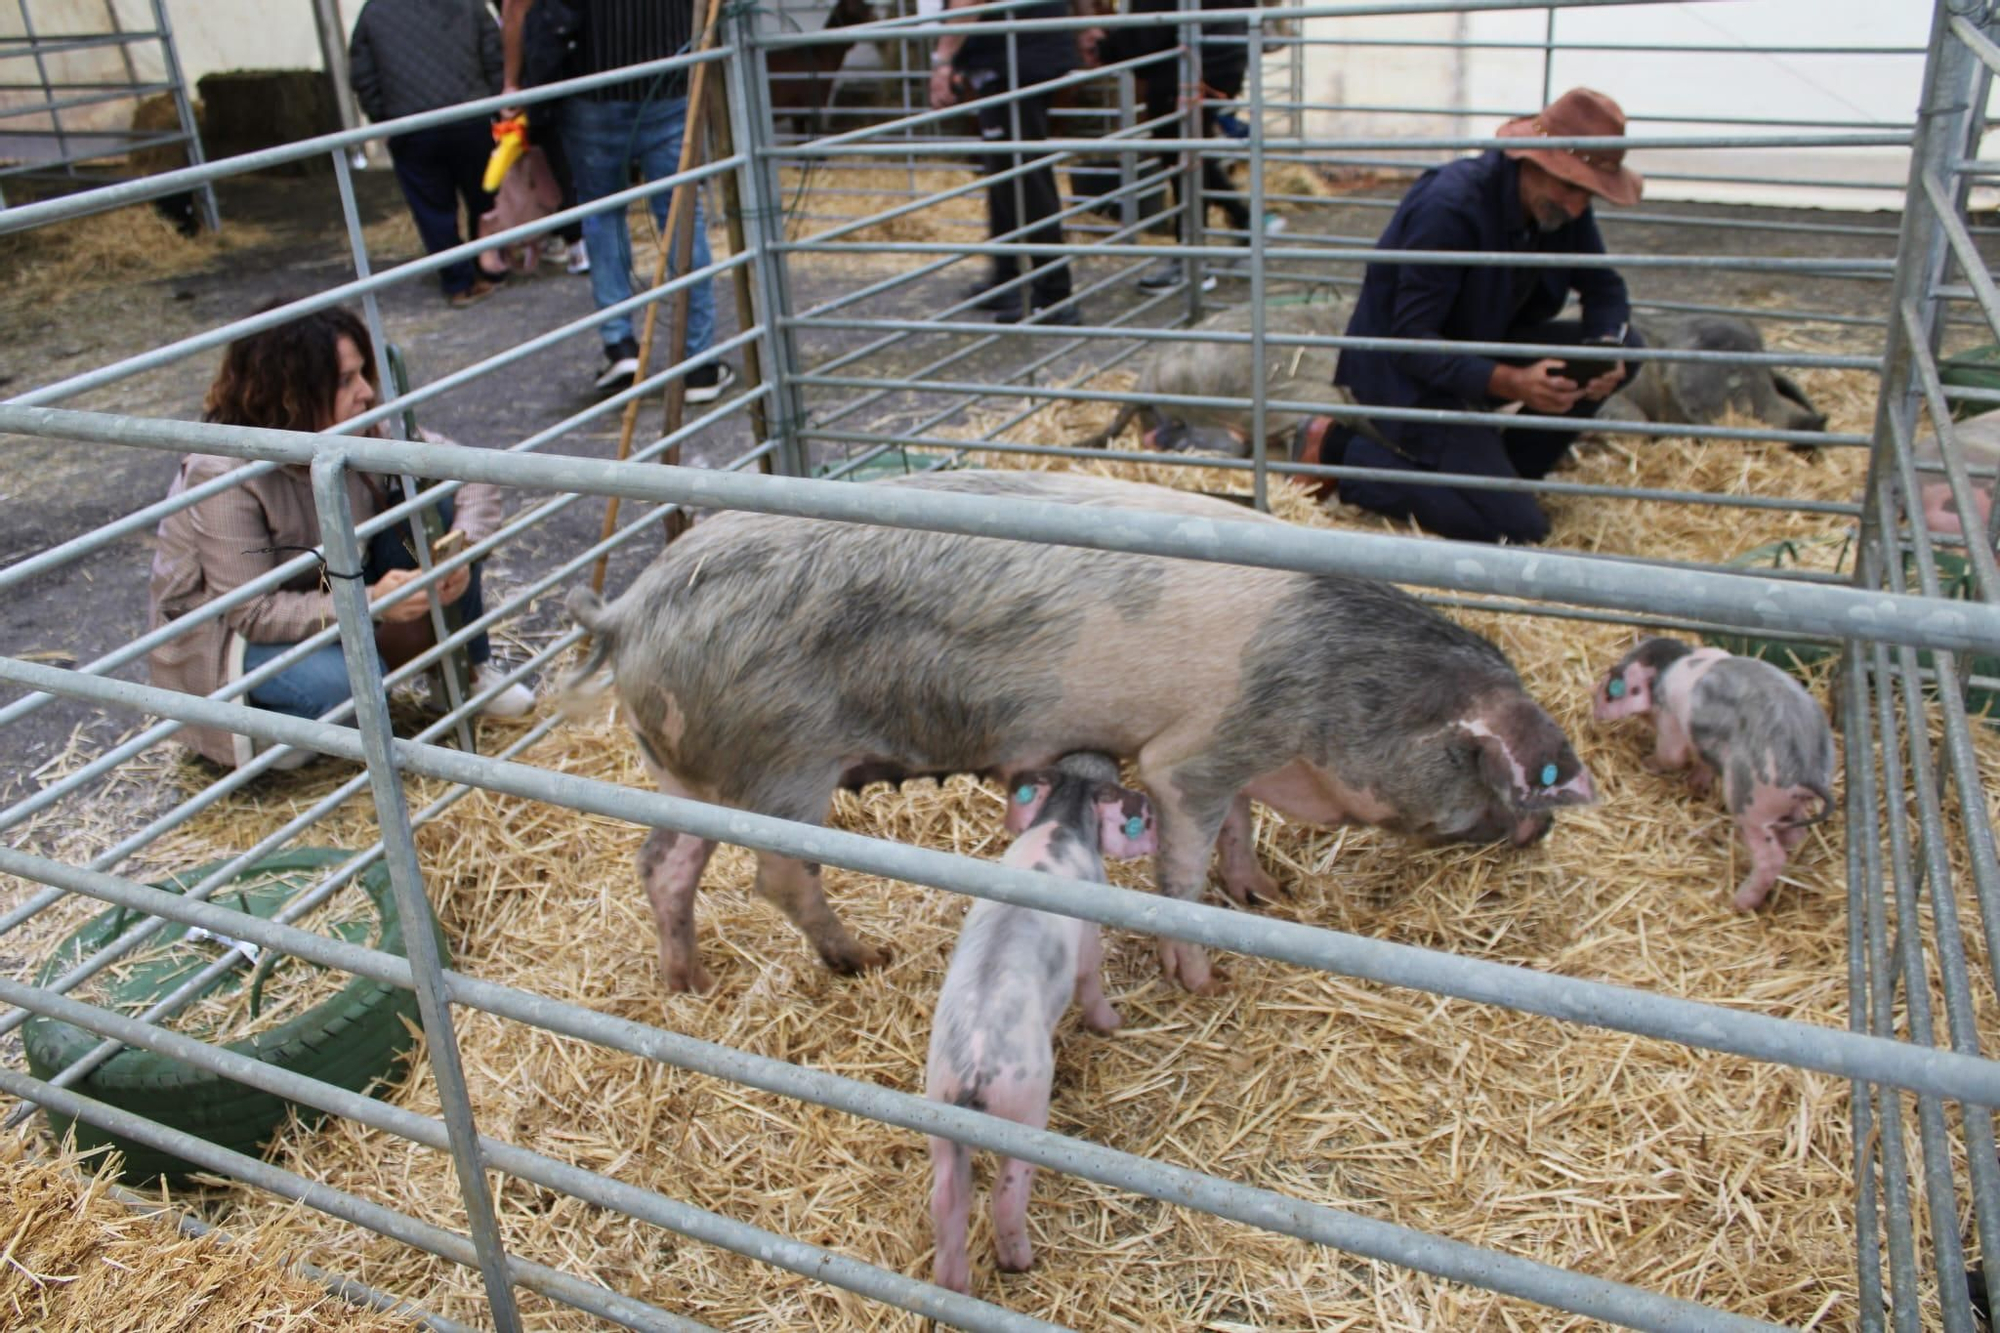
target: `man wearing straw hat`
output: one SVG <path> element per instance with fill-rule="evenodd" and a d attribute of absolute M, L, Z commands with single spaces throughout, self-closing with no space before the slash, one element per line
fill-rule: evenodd
<path fill-rule="evenodd" d="M 1595 197 L 1628 206 L 1641 198 L 1642 178 L 1623 164 L 1623 149 L 1535 147 L 1538 137 L 1622 137 L 1626 118 L 1611 97 L 1581 88 L 1570 90 L 1539 114 L 1506 122 L 1496 134 L 1525 142 L 1431 169 L 1410 188 L 1377 244 L 1382 251 L 1591 256 L 1606 252 L 1591 208 Z M 1369 263 L 1348 335 L 1381 338 L 1637 347 L 1625 284 L 1613 269 L 1584 263 L 1529 267 L 1502 263 L 1436 264 L 1384 261 Z M 1603 346 L 1572 358 L 1419 351 L 1342 349 L 1334 379 L 1360 404 L 1400 408 L 1490 411 L 1588 419 L 1625 378 L 1625 363 Z M 1411 472 L 1459 473 L 1499 478 L 1543 478 L 1567 455 L 1575 431 L 1384 419 L 1337 422 L 1318 417 L 1302 425 L 1292 451 L 1297 460 Z M 1548 536 L 1549 522 L 1530 492 L 1430 485 L 1403 479 L 1346 479 L 1339 484 L 1343 499 L 1461 540 L 1536 542 Z M 1559 320 L 1572 290 L 1581 298 L 1581 319 Z"/>

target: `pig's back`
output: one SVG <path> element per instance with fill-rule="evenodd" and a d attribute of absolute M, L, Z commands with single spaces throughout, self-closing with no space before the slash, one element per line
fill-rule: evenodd
<path fill-rule="evenodd" d="M 1777 786 L 1803 786 L 1824 792 L 1832 780 L 1833 755 L 1830 729 L 1822 709 L 1797 679 L 1762 659 L 1731 656 L 1711 667 L 1694 688 L 1690 732 L 1702 756 L 1725 778 L 1725 796 L 1733 810 L 1760 781 Z"/>
<path fill-rule="evenodd" d="M 607 616 L 621 696 L 644 735 L 673 735 L 668 765 L 686 779 L 733 797 L 732 774 L 876 758 L 912 772 L 979 771 L 1049 744 L 1130 753 L 1129 743 L 1188 705 L 1184 695 L 1141 678 L 1146 665 L 1195 653 L 1216 664 L 1219 687 L 1232 685 L 1241 644 L 1301 576 L 1192 561 L 931 532 L 733 512 L 707 519 L 674 544 L 612 605 Z M 1197 496 L 1202 513 L 1235 520 L 1255 519 L 1252 510 Z M 1118 504 L 1117 490 L 1080 489 L 1063 493 Z M 1080 679 L 1097 693 L 1065 701 L 1070 683 Z M 1050 491 L 1028 484 L 1013 493 L 1049 499 Z"/>

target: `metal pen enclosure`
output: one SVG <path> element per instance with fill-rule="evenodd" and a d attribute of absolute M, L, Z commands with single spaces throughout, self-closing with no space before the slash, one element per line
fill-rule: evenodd
<path fill-rule="evenodd" d="M 1100 102 L 1056 107 L 1049 139 L 960 137 L 960 111 L 923 106 L 924 54 L 944 26 L 914 13 L 834 30 L 780 7 L 730 6 L 717 50 L 639 67 L 642 74 L 714 61 L 734 152 L 569 215 L 731 181 L 747 244 L 703 269 L 442 376 L 320 437 L 73 411 L 56 404 L 324 306 L 358 299 L 381 345 L 380 292 L 546 223 L 375 273 L 355 205 L 346 152 L 379 126 L 0 213 L 0 234 L 45 225 L 301 156 L 330 155 L 352 244 L 354 277 L 315 296 L 17 396 L 0 407 L 0 432 L 106 447 L 226 454 L 253 468 L 310 467 L 330 565 L 355 568 L 360 541 L 415 514 L 414 500 L 356 524 L 341 479 L 349 469 L 424 477 L 429 501 L 476 480 L 550 493 L 389 600 L 413 596 L 590 495 L 664 507 L 731 508 L 1397 580 L 1457 606 L 1840 641 L 1837 711 L 1846 742 L 1848 1031 L 1047 876 L 616 786 L 518 762 L 556 718 L 488 757 L 441 745 L 498 689 L 554 667 L 582 635 L 563 633 L 409 740 L 391 733 L 385 692 L 654 529 L 655 508 L 550 568 L 387 678 L 367 651 L 371 609 L 357 584 L 337 586 L 338 623 L 206 700 L 116 678 L 149 649 L 311 569 L 309 554 L 81 668 L 0 657 L 0 678 L 25 694 L 0 709 L 0 729 L 62 697 L 159 721 L 0 812 L 4 830 L 89 795 L 119 764 L 197 723 L 269 743 L 257 758 L 80 864 L 9 845 L 0 870 L 42 887 L 0 918 L 0 938 L 75 894 L 137 912 L 121 939 L 45 988 L 0 981 L 0 1034 L 44 1013 L 103 1035 L 89 1060 L 48 1082 L 0 1070 L 0 1087 L 479 1271 L 496 1328 L 520 1328 L 516 1287 L 628 1328 L 701 1328 L 682 1314 L 507 1253 L 488 1180 L 516 1177 L 957 1328 L 1049 1328 L 1051 1324 L 566 1163 L 482 1132 L 458 1066 L 452 1015 L 476 1012 L 923 1133 L 938 1134 L 1137 1193 L 1612 1323 L 1654 1329 L 1764 1326 L 1725 1311 L 746 1052 L 453 971 L 422 948 L 405 961 L 291 925 L 381 860 L 406 918 L 422 912 L 426 878 L 412 833 L 474 790 L 491 791 L 1421 991 L 1833 1074 L 1852 1081 L 1856 1325 L 1863 1328 L 1974 1327 L 1961 1269 L 1975 1256 L 2000 1275 L 2000 1175 L 1991 1125 L 2000 1079 L 1975 1023 L 1976 1000 L 2000 979 L 1968 966 L 1963 932 L 1977 931 L 2000 966 L 2000 861 L 1966 693 L 1974 654 L 2000 654 L 1993 532 L 1964 544 L 1972 596 L 1947 597 L 1934 559 L 1946 541 L 1909 520 L 1924 480 L 1943 478 L 1964 515 L 1990 480 L 1957 448 L 1952 406 L 2000 403 L 2000 392 L 1945 384 L 1938 367 L 1948 340 L 2000 338 L 2000 303 L 1967 205 L 1994 163 L 1980 156 L 1990 80 L 2000 61 L 1991 6 L 1940 0 L 1923 53 L 1922 102 L 1905 127 L 1776 123 L 1720 132 L 1657 131 L 1638 108 L 1631 149 L 1908 149 L 1900 226 L 1801 224 L 1882 252 L 1831 258 L 1661 252 L 1617 243 L 1629 224 L 1783 233 L 1797 222 L 1673 211 L 1611 220 L 1614 265 L 1632 271 L 1746 271 L 1849 289 L 1870 313 L 1659 300 L 1656 310 L 1809 321 L 1879 345 L 1837 352 L 1768 351 L 1737 362 L 1879 373 L 1879 408 L 1872 433 L 1704 426 L 1711 448 L 1868 449 L 1867 491 L 1853 503 L 1454 475 L 1453 484 L 1644 504 L 1811 511 L 1851 522 L 1859 534 L 1851 571 L 1726 571 L 1698 563 L 1132 515 L 1115 527 L 1017 502 L 842 485 L 873 463 L 920 469 L 975 454 L 1131 460 L 1123 451 L 1050 445 L 1049 408 L 1121 398 L 1095 381 L 1136 356 L 1192 338 L 1247 347 L 1251 362 L 1371 340 L 1272 331 L 1263 313 L 1278 295 L 1354 285 L 1373 237 L 1313 230 L 1317 195 L 1270 188 L 1271 169 L 1295 163 L 1405 167 L 1496 141 L 1471 134 L 1366 137 L 1315 132 L 1304 56 L 1356 17 L 1523 8 L 1497 0 L 1244 9 L 1242 37 L 1197 35 L 1219 12 L 1182 3 L 1171 50 L 992 94 L 990 106 L 1097 88 Z M 211 978 L 204 975 L 136 1020 L 68 997 L 168 921 L 185 922 L 417 992 L 442 1111 L 436 1119 L 263 1066 L 163 1026 Z M 122 1045 L 155 1050 L 451 1155 L 469 1219 L 463 1235 L 89 1100 L 71 1086 Z M 753 296 L 734 336 L 497 452 L 396 439 L 403 410 L 499 373 L 567 337 L 740 269 Z M 127 860 L 199 812 L 229 800 L 296 746 L 363 763 L 362 773 L 180 897 L 117 873 Z M 267 923 L 207 899 L 240 868 L 294 840 L 364 787 L 382 813 L 377 840 Z M 615 463 L 547 452 L 566 433 L 650 396 L 693 368 L 754 346 L 765 380 Z M 882 48 L 892 110 L 830 106 L 806 130 L 780 129 L 774 55 L 863 38 Z M 1119 182 L 1101 201 L 1065 200 L 1063 245 L 980 234 L 966 207 L 981 189 L 1019 189 L 1030 170 L 1110 154 Z M 939 300 L 940 286 L 991 260 L 1014 260 L 1023 292 L 1038 260 L 1070 263 L 1081 323 L 976 324 L 973 298 Z M 1204 136 L 1198 96 L 1149 122 L 1136 115 L 1135 81 L 1165 62 L 1177 90 L 1200 89 L 1204 46 L 1247 45 L 1241 146 Z M 1285 478 L 1358 475 L 1274 457 L 1265 430 L 1272 411 L 1355 414 L 1354 409 L 1249 395 L 1162 402 L 1238 410 L 1248 423 L 1248 457 L 1148 456 L 1161 465 L 1249 474 L 1259 506 Z M 335 640 L 346 646 L 356 704 L 311 723 L 244 706 L 255 684 Z M 160 502 L 0 570 L 10 591 L 214 493 L 222 483 Z M 647 465 L 736 417 L 757 416 L 755 446 L 715 470 Z M 1248 228 L 1210 228 L 1202 158 L 1242 164 Z M 1185 327 L 1230 296 L 1250 306 L 1248 332 L 1192 335 Z M 798 272 L 837 263 L 852 289 L 802 308 Z M 1609 8 L 1620 0 L 1551 5 L 1541 67 L 1520 104 L 1547 97 L 1557 10 Z M 1156 22 L 1105 17 L 1017 20 L 1012 36 Z M 1133 296 L 1129 281 L 1163 257 L 1184 266 L 1178 285 Z M 453 783 L 437 802 L 409 811 L 406 774 Z M 938 184 L 968 158 L 1002 160 L 984 181 Z M 494 99 L 398 122 L 406 130 L 500 107 Z M 930 213 L 944 220 L 944 240 L 897 234 L 897 223 Z M 1699 364 L 1728 354 L 1650 349 L 1632 361 Z M 527 93 L 530 104 L 631 75 L 624 71 Z M 1945 442 L 1938 463 L 1920 463 L 1914 444 L 1925 421 Z M 1481 413 L 1376 411 L 1423 421 L 1480 421 Z M 345 1293 L 387 1302 L 403 1297 L 329 1275 Z M 1403 263 L 1525 262 L 1414 252 Z M 1280 204 L 1302 220 L 1274 234 L 1263 221 Z M 1589 423 L 1526 416 L 1521 425 L 1580 431 Z M 1623 428 L 1643 438 L 1688 433 L 1658 424 Z"/>

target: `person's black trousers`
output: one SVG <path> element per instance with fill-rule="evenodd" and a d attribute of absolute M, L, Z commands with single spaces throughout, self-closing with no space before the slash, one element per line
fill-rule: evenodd
<path fill-rule="evenodd" d="M 460 244 L 476 234 L 479 216 L 492 207 L 492 197 L 480 186 L 493 143 L 487 120 L 476 118 L 395 136 L 387 140 L 394 171 L 427 252 L 433 254 Z M 478 276 L 475 261 L 466 258 L 440 270 L 440 284 L 447 297 L 471 288 Z M 461 205 L 468 219 L 461 233 Z"/>
<path fill-rule="evenodd" d="M 1537 543 L 1547 538 L 1550 524 L 1532 492 L 1428 486 L 1406 481 L 1346 478 L 1338 486 L 1343 500 L 1392 517 L 1412 519 L 1427 530 L 1452 539 L 1489 542 Z M 1562 430 L 1455 425 L 1430 427 L 1403 425 L 1402 432 L 1428 431 L 1443 442 L 1434 461 L 1419 462 L 1393 451 L 1365 435 L 1344 428 L 1335 434 L 1334 450 L 1341 456 L 1322 460 L 1357 467 L 1454 473 L 1497 478 L 1541 479 L 1550 473 L 1568 453 L 1576 434 Z M 1579 345 L 1583 341 L 1580 321 L 1561 320 L 1509 331 L 1507 342 Z M 1602 404 L 1583 398 L 1565 415 L 1578 419 L 1592 419 Z M 1509 364 L 1527 365 L 1543 358 L 1536 356 L 1495 358 Z M 1636 331 L 1628 331 L 1625 346 L 1644 346 Z M 1627 361 L 1628 377 L 1637 369 Z"/>
<path fill-rule="evenodd" d="M 1063 241 L 1061 223 L 1053 220 L 1061 207 L 1053 167 L 1041 166 L 1020 176 L 992 181 L 988 188 L 989 237 L 1001 237 L 1022 226 L 1046 221 L 1013 241 L 1060 246 Z M 1072 295 L 1072 278 L 1067 258 L 1032 257 L 1031 303 L 1036 309 L 1056 304 Z M 1018 109 L 1020 138 L 1026 142 L 1048 138 L 1049 97 L 1045 94 L 1029 94 L 1012 105 Z M 1000 105 L 979 110 L 978 121 L 983 139 L 1003 141 L 1014 137 L 1009 105 Z M 996 71 L 972 71 L 967 80 L 974 97 L 987 97 L 1000 91 L 1006 80 Z M 995 282 L 1006 282 L 1019 276 L 1022 267 L 1019 256 L 993 256 L 991 270 Z M 992 176 L 1022 164 L 1020 154 L 982 154 L 982 169 Z"/>
<path fill-rule="evenodd" d="M 1249 227 L 1249 208 L 1242 199 L 1225 197 L 1236 190 L 1221 161 L 1204 153 L 1200 158 L 1202 196 L 1207 205 L 1222 210 L 1231 229 L 1247 231 Z M 1145 118 L 1151 122 L 1176 110 L 1179 69 L 1177 64 L 1147 67 L 1142 83 Z M 1181 179 L 1179 153 L 1160 153 L 1158 162 L 1170 175 L 1174 196 L 1179 199 Z M 1216 110 L 1205 101 L 1200 116 L 1201 136 L 1217 139 Z M 1181 138 L 1185 130 L 1184 120 L 1177 118 L 1155 127 L 1154 138 Z M 1235 85 L 1229 88 L 1210 82 L 1209 86 L 1229 99 L 1240 95 L 1243 71 L 1238 67 L 1232 81 L 1224 72 L 1224 80 Z"/>

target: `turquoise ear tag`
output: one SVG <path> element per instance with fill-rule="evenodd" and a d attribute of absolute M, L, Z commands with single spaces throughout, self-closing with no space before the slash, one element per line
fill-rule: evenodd
<path fill-rule="evenodd" d="M 1607 686 L 1606 691 L 1608 697 L 1614 699 L 1623 698 L 1627 691 L 1626 681 L 1622 677 L 1611 680 Z"/>
<path fill-rule="evenodd" d="M 1015 791 L 1015 802 L 1025 805 L 1031 803 L 1034 797 L 1034 788 L 1030 785 L 1023 785 Z"/>
<path fill-rule="evenodd" d="M 1143 834 L 1145 825 L 1142 817 L 1137 815 L 1127 818 L 1124 827 L 1125 836 L 1132 839 L 1137 839 Z"/>
<path fill-rule="evenodd" d="M 1545 765 L 1541 771 L 1541 784 L 1545 787 L 1553 786 L 1556 782 L 1559 775 L 1558 766 L 1552 762 Z"/>

